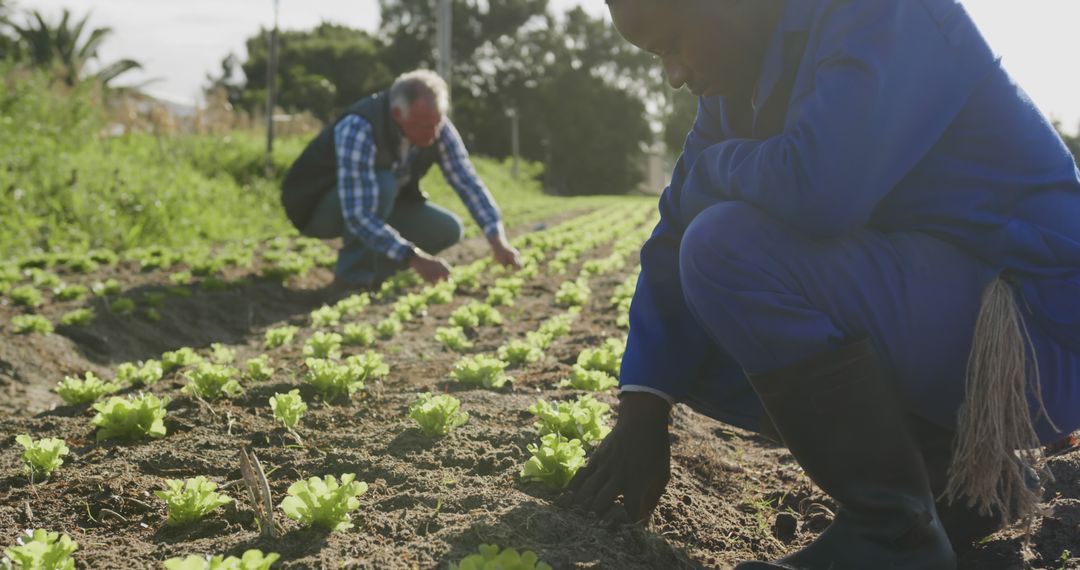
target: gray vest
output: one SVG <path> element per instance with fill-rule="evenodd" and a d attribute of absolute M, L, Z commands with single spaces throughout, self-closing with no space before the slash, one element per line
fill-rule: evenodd
<path fill-rule="evenodd" d="M 370 124 L 374 135 L 376 152 L 375 163 L 376 170 L 391 170 L 398 158 L 402 135 L 390 112 L 389 90 L 373 94 L 349 106 L 338 119 L 323 129 L 309 144 L 290 168 L 283 181 L 281 199 L 287 215 L 295 227 L 301 229 L 306 226 L 315 207 L 327 192 L 337 190 L 337 163 L 334 139 L 334 129 L 343 118 L 353 115 L 360 116 Z M 419 181 L 435 162 L 437 158 L 436 144 L 420 150 L 410 167 L 409 180 L 398 192 L 398 200 L 414 200 L 423 201 L 427 197 L 419 190 Z"/>

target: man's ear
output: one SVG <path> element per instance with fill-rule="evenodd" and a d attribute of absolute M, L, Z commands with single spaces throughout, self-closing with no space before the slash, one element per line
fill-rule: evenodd
<path fill-rule="evenodd" d="M 392 116 L 395 121 L 400 124 L 402 122 L 403 118 L 401 109 L 397 107 L 392 107 L 391 110 Z"/>

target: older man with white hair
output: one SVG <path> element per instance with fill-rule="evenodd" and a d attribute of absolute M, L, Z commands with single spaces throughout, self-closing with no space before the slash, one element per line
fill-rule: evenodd
<path fill-rule="evenodd" d="M 498 207 L 471 164 L 460 135 L 446 116 L 450 101 L 446 84 L 437 74 L 427 70 L 417 70 L 399 76 L 388 90 L 373 94 L 349 106 L 339 118 L 320 132 L 291 167 L 283 183 L 282 202 L 291 221 L 305 235 L 326 239 L 343 236 L 344 242 L 336 267 L 336 282 L 347 287 L 370 288 L 395 272 L 408 266 L 430 283 L 449 277 L 449 265 L 435 254 L 460 241 L 464 232 L 461 220 L 451 212 L 428 201 L 418 182 L 436 162 L 491 244 L 494 259 L 503 265 L 520 266 L 519 253 L 507 242 Z"/>

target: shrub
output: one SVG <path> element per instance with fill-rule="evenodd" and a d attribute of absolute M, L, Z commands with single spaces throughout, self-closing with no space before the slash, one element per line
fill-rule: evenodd
<path fill-rule="evenodd" d="M 202 557 L 191 555 L 184 558 L 173 558 L 165 560 L 163 564 L 166 570 L 270 570 L 272 564 L 281 557 L 276 553 L 263 554 L 259 549 L 249 549 L 243 553 L 241 559 L 234 556 L 225 557 L 221 555 L 216 555 L 212 557 Z"/>
<path fill-rule="evenodd" d="M 542 435 L 554 433 L 569 439 L 578 439 L 586 445 L 597 445 L 611 430 L 606 424 L 611 409 L 608 405 L 597 401 L 589 395 L 583 395 L 573 402 L 548 403 L 541 399 L 527 410 L 539 419 L 534 425 Z"/>
<path fill-rule="evenodd" d="M 165 407 L 170 401 L 168 397 L 160 399 L 152 394 L 142 394 L 137 397 L 129 396 L 128 398 L 110 397 L 107 401 L 94 404 L 93 408 L 97 413 L 90 423 L 98 430 L 96 436 L 98 440 L 117 439 L 161 438 L 167 434 L 164 420 L 166 413 Z"/>
<path fill-rule="evenodd" d="M 558 384 L 561 387 L 568 387 L 580 390 L 597 391 L 605 391 L 618 385 L 618 380 L 603 370 L 590 370 L 575 364 L 569 377 Z"/>
<path fill-rule="evenodd" d="M 532 455 L 523 467 L 520 474 L 523 481 L 537 481 L 556 488 L 565 488 L 574 475 L 584 464 L 585 452 L 580 440 L 568 440 L 561 435 L 552 433 L 542 436 L 540 445 L 529 444 L 527 448 Z"/>
<path fill-rule="evenodd" d="M 236 379 L 239 371 L 235 368 L 219 364 L 201 363 L 192 371 L 187 374 L 188 384 L 182 389 L 183 393 L 202 399 L 213 400 L 225 395 L 236 396 L 244 391 Z"/>
<path fill-rule="evenodd" d="M 422 431 L 429 436 L 445 436 L 454 428 L 464 424 L 469 420 L 469 414 L 460 411 L 460 401 L 452 396 L 446 394 L 434 396 L 430 393 L 421 393 L 409 407 L 409 416 L 416 421 Z"/>
<path fill-rule="evenodd" d="M 457 564 L 451 563 L 450 570 L 552 570 L 551 566 L 539 560 L 537 555 L 531 551 L 525 551 L 519 554 L 515 549 L 509 548 L 502 550 L 495 544 L 483 544 L 478 547 L 479 554 L 472 554 L 465 557 Z"/>
<path fill-rule="evenodd" d="M 303 348 L 303 356 L 310 358 L 321 358 L 338 359 L 341 355 L 341 346 L 343 339 L 341 334 L 319 331 L 316 332 L 308 339 Z"/>
<path fill-rule="evenodd" d="M 166 524 L 173 526 L 179 526 L 196 522 L 214 510 L 233 501 L 230 497 L 216 492 L 217 485 L 201 475 L 184 481 L 173 479 L 166 480 L 166 490 L 155 491 L 155 495 L 166 503 L 168 514 Z"/>
<path fill-rule="evenodd" d="M 279 421 L 288 429 L 293 429 L 299 422 L 308 409 L 307 405 L 303 400 L 299 393 L 299 389 L 293 389 L 286 394 L 280 393 L 276 393 L 268 400 L 271 408 L 273 417 Z"/>
<path fill-rule="evenodd" d="M 82 379 L 68 375 L 53 389 L 67 404 L 78 405 L 92 402 L 104 395 L 117 391 L 121 386 L 115 383 L 103 381 L 92 372 L 87 371 Z"/>
<path fill-rule="evenodd" d="M 32 481 L 48 478 L 51 474 L 63 464 L 63 456 L 69 454 L 69 450 L 63 439 L 51 438 L 45 438 L 35 441 L 27 434 L 16 435 L 16 442 L 25 449 L 21 457 L 25 471 Z"/>
<path fill-rule="evenodd" d="M 78 544 L 67 535 L 40 529 L 26 530 L 26 536 L 19 536 L 18 545 L 3 549 L 4 555 L 14 563 L 14 568 L 33 570 L 74 570 L 76 564 L 70 555 L 78 548 Z"/>
<path fill-rule="evenodd" d="M 17 334 L 28 334 L 32 333 L 45 334 L 51 334 L 54 329 L 51 323 L 44 316 L 38 315 L 19 315 L 11 318 L 11 323 L 14 329 Z"/>
<path fill-rule="evenodd" d="M 313 477 L 307 480 L 294 483 L 287 490 L 288 495 L 279 506 L 288 517 L 297 521 L 303 526 L 318 526 L 331 531 L 343 531 L 353 527 L 349 513 L 358 509 L 360 504 L 356 497 L 366 492 L 368 487 L 366 483 L 354 481 L 356 474 L 342 474 L 340 485 L 334 475 L 327 475 L 323 478 Z"/>
<path fill-rule="evenodd" d="M 500 389 L 511 379 L 503 372 L 508 364 L 498 359 L 482 355 L 478 355 L 474 357 L 462 357 L 454 365 L 451 375 L 455 380 L 462 383 L 480 386 L 489 389 Z"/>
<path fill-rule="evenodd" d="M 276 348 L 291 343 L 296 333 L 299 331 L 298 327 L 286 325 L 266 330 L 265 335 L 265 347 L 270 348 Z"/>
<path fill-rule="evenodd" d="M 456 326 L 452 327 L 437 327 L 434 339 L 448 348 L 457 352 L 464 352 L 474 345 L 467 337 L 463 328 Z"/>

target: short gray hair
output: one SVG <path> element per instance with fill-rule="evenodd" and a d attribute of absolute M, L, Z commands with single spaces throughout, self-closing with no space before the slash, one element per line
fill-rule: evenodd
<path fill-rule="evenodd" d="M 448 88 L 444 80 L 435 72 L 425 69 L 418 69 L 401 75 L 395 80 L 390 89 L 389 95 L 391 107 L 399 109 L 403 116 L 407 116 L 411 105 L 422 97 L 432 97 L 440 114 L 446 115 L 449 109 L 449 97 Z"/>

